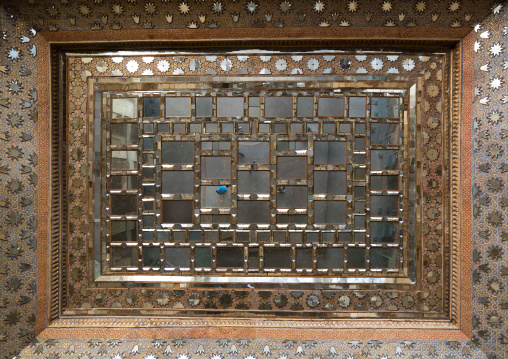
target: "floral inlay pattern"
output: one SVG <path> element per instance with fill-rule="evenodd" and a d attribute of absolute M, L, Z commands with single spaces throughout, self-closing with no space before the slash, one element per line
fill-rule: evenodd
<path fill-rule="evenodd" d="M 0 331 L 0 351 L 4 357 L 12 358 L 29 342 L 21 357 L 84 358 L 99 356 L 118 358 L 128 357 L 145 358 L 164 357 L 187 358 L 234 357 L 251 358 L 329 357 L 366 358 L 480 357 L 501 358 L 506 356 L 508 344 L 507 318 L 508 298 L 506 291 L 508 268 L 506 260 L 508 238 L 505 176 L 508 171 L 506 114 L 508 99 L 506 92 L 507 33 L 508 21 L 505 4 L 499 1 L 345 1 L 287 1 L 283 7 L 282 2 L 254 1 L 118 1 L 86 0 L 77 2 L 69 0 L 39 1 L 3 2 L 0 9 L 0 51 L 0 117 L 0 208 L 0 288 L 0 314 L 4 327 Z M 35 42 L 37 31 L 159 29 L 173 28 L 208 29 L 232 27 L 244 28 L 281 26 L 289 28 L 352 27 L 448 28 L 453 27 L 474 28 L 474 54 L 465 54 L 475 58 L 474 91 L 474 166 L 473 170 L 474 220 L 474 268 L 473 333 L 471 342 L 385 341 L 286 341 L 258 341 L 255 348 L 249 339 L 223 339 L 219 341 L 192 341 L 188 339 L 136 340 L 34 340 L 36 279 L 38 164 L 37 46 Z M 113 64 L 96 63 L 97 70 L 114 72 Z M 284 71 L 288 65 L 280 61 L 274 71 Z M 215 2 L 222 4 L 221 13 L 211 11 Z M 429 119 L 428 128 L 439 124 L 437 120 Z M 12 151 L 19 159 L 11 159 L 7 153 Z M 397 67 L 392 71 L 403 71 L 408 69 Z M 344 62 L 339 65 L 347 69 L 348 63 Z M 383 66 L 391 66 L 387 58 Z"/>

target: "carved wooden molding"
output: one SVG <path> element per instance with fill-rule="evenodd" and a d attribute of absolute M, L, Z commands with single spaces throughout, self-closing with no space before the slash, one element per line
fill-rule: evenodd
<path fill-rule="evenodd" d="M 62 51 L 68 43 L 75 52 L 77 47 L 85 51 L 96 46 L 86 37 L 97 35 L 76 32 L 71 39 L 62 40 L 62 34 L 42 34 L 39 38 L 39 68 L 40 108 L 39 113 L 41 158 L 39 210 L 40 216 L 39 237 L 39 271 L 48 276 L 38 276 L 37 331 L 41 338 L 73 336 L 100 336 L 103 328 L 113 328 L 120 331 L 127 328 L 137 328 L 137 335 L 152 335 L 153 331 L 192 331 L 205 336 L 210 335 L 206 328 L 212 327 L 245 332 L 250 328 L 256 329 L 256 333 L 249 334 L 255 337 L 275 335 L 270 330 L 285 330 L 285 337 L 298 336 L 302 329 L 308 336 L 310 330 L 337 338 L 364 331 L 371 338 L 406 338 L 422 339 L 422 332 L 426 339 L 467 339 L 470 335 L 470 310 L 461 306 L 463 295 L 471 296 L 471 274 L 462 272 L 462 268 L 471 268 L 471 264 L 462 265 L 463 261 L 472 259 L 463 253 L 471 250 L 471 234 L 462 232 L 461 213 L 459 209 L 463 206 L 461 190 L 461 130 L 465 124 L 460 114 L 472 104 L 462 102 L 462 65 L 471 60 L 461 58 L 464 43 L 445 39 L 458 45 L 449 53 L 452 61 L 449 71 L 451 80 L 449 103 L 444 106 L 449 108 L 448 137 L 442 140 L 449 143 L 448 174 L 450 185 L 447 197 L 449 212 L 445 214 L 445 221 L 449 219 L 450 225 L 442 229 L 449 230 L 450 264 L 449 320 L 437 319 L 414 320 L 322 319 L 317 320 L 260 318 L 170 318 L 153 316 L 147 317 L 113 317 L 103 316 L 83 317 L 79 314 L 70 316 L 66 314 L 67 303 L 66 280 L 67 276 L 66 249 L 67 238 L 65 229 L 68 209 L 61 194 L 66 191 L 65 168 L 67 156 L 64 117 L 64 107 L 65 82 L 59 80 L 65 77 L 62 64 Z M 321 48 L 336 47 L 337 43 L 309 39 L 302 41 L 277 38 L 243 42 L 251 47 L 269 47 L 284 42 L 289 49 L 306 47 Z M 421 40 L 414 42 L 409 38 L 394 41 L 393 46 L 406 48 L 416 46 L 422 41 L 430 47 L 436 47 L 436 42 Z M 374 45 L 373 40 L 358 39 L 358 44 L 364 44 L 369 47 Z M 161 43 L 148 43 L 146 38 L 141 42 L 157 48 Z M 224 48 L 234 48 L 234 42 L 230 40 Z M 395 329 L 389 333 L 382 330 L 371 332 L 378 329 Z M 342 329 L 332 334 L 328 330 Z M 463 66 L 470 72 L 472 67 Z M 465 45 L 473 46 L 471 40 Z M 360 35 L 363 30 L 356 30 Z M 445 42 L 438 42 L 440 47 Z"/>

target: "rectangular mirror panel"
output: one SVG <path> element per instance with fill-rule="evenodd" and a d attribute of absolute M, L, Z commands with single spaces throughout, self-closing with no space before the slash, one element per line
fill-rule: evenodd
<path fill-rule="evenodd" d="M 137 195 L 110 195 L 111 207 L 111 215 L 137 215 Z"/>
<path fill-rule="evenodd" d="M 137 155 L 137 151 L 118 151 L 114 150 L 116 151 L 111 151 L 111 170 L 132 170 L 137 169 L 138 158 Z"/>
<path fill-rule="evenodd" d="M 314 164 L 346 164 L 346 142 L 338 142 L 320 141 L 318 142 L 314 142 Z"/>
<path fill-rule="evenodd" d="M 138 262 L 137 255 L 137 247 L 127 247 L 121 246 L 123 247 L 111 247 L 111 267 L 137 267 Z"/>
<path fill-rule="evenodd" d="M 307 187 L 303 186 L 280 186 L 277 192 L 277 208 L 307 208 Z"/>
<path fill-rule="evenodd" d="M 166 97 L 165 101 L 166 117 L 191 117 L 191 97 Z"/>
<path fill-rule="evenodd" d="M 225 190 L 221 191 L 222 188 L 217 186 L 201 186 L 201 208 L 231 208 L 231 190 Z"/>
<path fill-rule="evenodd" d="M 400 128 L 399 124 L 379 123 L 371 123 L 371 134 L 370 138 L 371 144 L 390 145 L 398 145 L 400 140 L 399 135 L 399 128 Z"/>
<path fill-rule="evenodd" d="M 328 223 L 346 223 L 346 201 L 314 201 L 314 207 L 315 223 L 325 224 Z"/>
<path fill-rule="evenodd" d="M 352 117 L 365 118 L 366 116 L 366 97 L 349 97 L 349 117 L 352 118 Z"/>
<path fill-rule="evenodd" d="M 112 98 L 112 111 L 111 118 L 137 118 L 137 98 Z"/>
<path fill-rule="evenodd" d="M 277 157 L 277 177 L 281 179 L 287 179 L 296 178 L 303 179 L 307 177 L 307 157 L 300 156 L 296 157 L 283 156 L 285 157 Z"/>
<path fill-rule="evenodd" d="M 277 268 L 284 269 L 291 268 L 291 257 L 289 248 L 280 248 L 264 247 L 264 264 L 265 268 Z"/>
<path fill-rule="evenodd" d="M 259 194 L 263 193 L 267 194 L 270 193 L 270 171 L 238 171 L 238 193 L 246 193 Z"/>
<path fill-rule="evenodd" d="M 323 117 L 343 117 L 343 111 L 344 113 L 343 105 L 344 101 L 343 98 L 327 97 L 321 97 L 318 101 L 318 116 Z"/>
<path fill-rule="evenodd" d="M 371 116 L 375 118 L 399 118 L 399 97 L 372 97 L 371 102 Z"/>
<path fill-rule="evenodd" d="M 293 110 L 292 101 L 292 97 L 265 97 L 265 117 L 292 117 Z"/>
<path fill-rule="evenodd" d="M 211 117 L 212 115 L 212 98 L 210 97 L 196 97 L 196 117 Z"/>
<path fill-rule="evenodd" d="M 217 117 L 244 117 L 244 97 L 217 97 Z"/>
<path fill-rule="evenodd" d="M 130 123 L 112 123 L 111 126 L 111 145 L 137 145 L 139 140 L 138 135 L 138 124 Z"/>
<path fill-rule="evenodd" d="M 194 164 L 194 143 L 189 141 L 164 141 L 161 143 L 162 153 L 162 164 Z"/>
<path fill-rule="evenodd" d="M 164 252 L 165 256 L 164 267 L 182 268 L 190 268 L 191 264 L 191 249 L 188 247 L 167 247 Z"/>
<path fill-rule="evenodd" d="M 201 179 L 231 179 L 231 161 L 230 157 L 201 157 Z"/>
<path fill-rule="evenodd" d="M 111 222 L 111 241 L 128 242 L 137 242 L 138 238 L 137 225 L 137 221 L 133 220 L 116 220 Z"/>
<path fill-rule="evenodd" d="M 346 171 L 314 171 L 314 193 L 340 194 L 345 194 L 347 189 L 346 175 Z"/>
<path fill-rule="evenodd" d="M 161 113 L 160 109 L 161 105 L 160 101 L 160 97 L 144 97 L 143 100 L 143 113 L 144 117 L 160 117 Z"/>
<path fill-rule="evenodd" d="M 193 223 L 193 205 L 192 201 L 188 200 L 172 200 L 170 201 L 162 201 L 162 223 Z"/>
<path fill-rule="evenodd" d="M 398 222 L 386 222 L 370 221 L 370 229 L 371 241 L 374 243 L 394 243 L 398 242 L 399 238 L 398 226 Z"/>
<path fill-rule="evenodd" d="M 323 269 L 343 268 L 343 248 L 333 248 L 327 247 L 329 248 L 317 248 L 317 258 L 318 268 Z"/>
<path fill-rule="evenodd" d="M 398 248 L 371 248 L 371 268 L 386 268 L 393 269 L 398 268 Z"/>
<path fill-rule="evenodd" d="M 189 194 L 194 192 L 194 172 L 188 171 L 162 171 L 162 194 Z"/>
<path fill-rule="evenodd" d="M 270 221 L 269 201 L 238 201 L 238 223 L 269 223 Z"/>

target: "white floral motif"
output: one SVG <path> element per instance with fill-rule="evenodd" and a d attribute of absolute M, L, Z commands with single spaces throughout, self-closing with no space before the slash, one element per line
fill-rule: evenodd
<path fill-rule="evenodd" d="M 407 59 L 403 61 L 403 68 L 408 71 L 410 71 L 415 67 L 415 63 L 414 60 L 410 59 Z"/>
<path fill-rule="evenodd" d="M 8 52 L 8 57 L 12 60 L 18 60 L 20 57 L 20 51 L 14 48 L 11 48 Z"/>
<path fill-rule="evenodd" d="M 378 58 L 374 58 L 371 62 L 371 65 L 374 70 L 378 71 L 382 69 L 383 67 L 383 62 L 382 60 Z"/>
<path fill-rule="evenodd" d="M 288 0 L 281 2 L 279 6 L 281 11 L 286 13 L 290 11 L 292 7 L 292 5 Z"/>
<path fill-rule="evenodd" d="M 183 14 L 187 14 L 190 10 L 190 6 L 188 5 L 184 2 L 182 2 L 181 4 L 180 2 L 178 9 L 179 7 L 179 11 Z"/>
<path fill-rule="evenodd" d="M 489 96 L 487 96 L 481 99 L 480 100 L 479 102 L 484 105 L 487 105 L 490 101 L 490 100 Z"/>
<path fill-rule="evenodd" d="M 287 67 L 287 61 L 284 59 L 279 59 L 275 62 L 275 66 L 278 71 L 282 71 L 286 69 Z"/>
<path fill-rule="evenodd" d="M 168 70 L 170 66 L 169 62 L 166 60 L 161 60 L 160 62 L 159 60 L 157 67 L 160 70 L 158 71 L 164 72 L 168 71 Z"/>
<path fill-rule="evenodd" d="M 128 71 L 132 73 L 136 72 L 138 70 L 139 66 L 139 65 L 136 60 L 132 60 L 128 61 L 126 66 Z"/>
<path fill-rule="evenodd" d="M 200 61 L 196 59 L 192 59 L 189 64 L 189 66 L 190 70 L 194 72 L 198 71 L 201 67 L 201 65 Z"/>
<path fill-rule="evenodd" d="M 169 355 L 167 354 L 172 354 L 172 349 L 170 344 L 167 344 L 167 345 L 164 350 L 163 353 L 164 354 Z M 182 354 L 177 358 L 182 359 L 188 359 L 186 356 L 185 358 L 181 358 L 179 357 L 186 354 Z"/>
<path fill-rule="evenodd" d="M 490 71 L 490 63 L 488 63 L 486 64 L 481 66 L 480 69 L 481 71 L 485 71 L 486 72 Z"/>
<path fill-rule="evenodd" d="M 214 2 L 214 4 L 212 6 L 212 11 L 218 14 L 222 13 L 223 9 L 223 6 L 221 2 Z"/>
<path fill-rule="evenodd" d="M 490 51 L 493 56 L 497 56 L 500 55 L 503 50 L 503 48 L 501 44 L 499 43 L 495 43 L 490 49 Z"/>
<path fill-rule="evenodd" d="M 317 59 L 313 58 L 312 58 L 307 61 L 307 66 L 309 70 L 314 71 L 318 69 L 319 67 L 319 61 Z"/>
<path fill-rule="evenodd" d="M 474 52 L 478 52 L 480 49 L 482 45 L 479 41 L 475 41 L 474 46 Z"/>
<path fill-rule="evenodd" d="M 495 124 L 496 124 L 500 122 L 502 118 L 502 113 L 498 111 L 493 111 L 488 115 L 489 121 Z"/>
<path fill-rule="evenodd" d="M 223 59 L 220 66 L 222 70 L 228 72 L 232 67 L 232 63 L 230 59 L 226 58 L 224 59 Z"/>
<path fill-rule="evenodd" d="M 104 73 L 108 68 L 108 66 L 106 62 L 102 60 L 96 64 L 96 68 L 99 73 Z"/>
<path fill-rule="evenodd" d="M 324 10 L 325 6 L 325 3 L 321 2 L 323 1 L 318 1 L 314 4 L 313 8 L 316 12 L 320 13 Z"/>
<path fill-rule="evenodd" d="M 254 1 L 250 1 L 250 2 L 246 4 L 246 6 L 247 10 L 251 13 L 254 13 L 256 10 L 258 6 Z"/>
<path fill-rule="evenodd" d="M 490 88 L 498 90 L 500 87 L 502 87 L 503 83 L 502 79 L 496 77 L 494 78 L 493 78 L 489 85 L 490 87 Z"/>

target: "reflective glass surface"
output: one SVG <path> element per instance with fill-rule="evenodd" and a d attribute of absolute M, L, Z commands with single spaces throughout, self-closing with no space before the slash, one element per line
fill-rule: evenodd
<path fill-rule="evenodd" d="M 110 258 L 107 268 L 121 272 L 127 270 L 136 275 L 154 271 L 166 275 L 184 275 L 198 279 L 205 274 L 221 282 L 220 273 L 228 273 L 226 281 L 233 282 L 242 276 L 273 275 L 256 279 L 268 284 L 273 278 L 318 277 L 328 283 L 346 281 L 370 271 L 365 280 L 371 284 L 401 275 L 409 263 L 398 246 L 406 246 L 415 237 L 407 231 L 407 221 L 414 221 L 414 212 L 405 212 L 408 207 L 408 184 L 401 179 L 407 176 L 406 155 L 414 152 L 405 138 L 411 129 L 404 127 L 401 106 L 407 99 L 389 92 L 362 90 L 329 92 L 337 83 L 318 82 L 280 83 L 281 89 L 271 89 L 269 81 L 257 88 L 248 86 L 240 91 L 234 90 L 236 83 L 213 83 L 200 90 L 187 89 L 184 83 L 168 91 L 114 93 L 107 104 L 111 110 L 103 123 L 107 137 L 103 150 L 110 163 L 102 169 L 105 176 L 104 196 L 108 198 L 109 208 L 103 207 L 108 222 L 106 244 Z M 340 271 L 347 271 L 347 277 L 336 276 Z"/>

